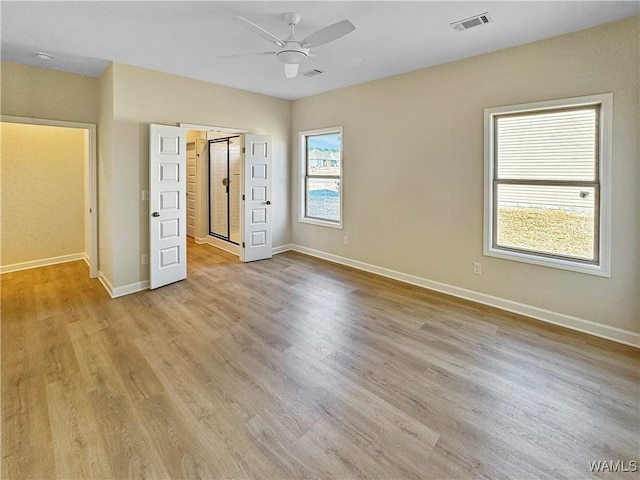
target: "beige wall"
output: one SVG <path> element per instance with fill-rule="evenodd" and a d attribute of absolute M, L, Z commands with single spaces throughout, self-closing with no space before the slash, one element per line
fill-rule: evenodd
<path fill-rule="evenodd" d="M 113 181 L 113 146 L 115 142 L 113 120 L 113 69 L 110 65 L 103 73 L 99 79 L 99 113 L 98 136 L 98 236 L 99 274 L 103 280 L 113 286 Z"/>
<path fill-rule="evenodd" d="M 148 266 L 140 266 L 140 255 L 149 250 L 149 233 L 148 202 L 141 202 L 140 192 L 148 189 L 149 123 L 175 125 L 181 122 L 239 128 L 255 133 L 272 135 L 273 144 L 273 246 L 285 245 L 290 242 L 289 145 L 291 102 L 199 81 L 116 63 L 112 65 L 113 113 L 113 129 L 108 140 L 113 151 L 110 158 L 100 158 L 101 162 L 111 163 L 100 168 L 113 172 L 112 177 L 104 184 L 100 182 L 101 188 L 107 189 L 112 196 L 110 202 L 101 209 L 101 215 L 111 215 L 112 221 L 111 243 L 113 272 L 109 281 L 117 288 L 148 280 Z M 101 142 L 105 140 L 101 123 Z"/>
<path fill-rule="evenodd" d="M 83 76 L 35 67 L 3 62 L 0 64 L 1 84 L 1 111 L 3 115 L 7 115 L 91 123 L 97 123 L 99 115 L 99 105 L 98 78 Z"/>
<path fill-rule="evenodd" d="M 296 244 L 458 287 L 633 332 L 639 332 L 639 139 L 639 21 L 637 17 L 604 26 L 295 101 L 292 110 L 292 152 L 298 152 L 298 131 L 342 125 L 344 130 L 344 231 L 298 223 L 299 173 L 297 155 L 293 154 L 292 193 L 292 241 Z M 613 144 L 612 227 L 612 278 L 604 278 L 483 256 L 483 108 L 593 94 L 614 92 Z M 473 261 L 483 262 L 483 275 L 472 275 Z M 343 235 L 350 235 L 350 245 L 343 245 Z"/>
<path fill-rule="evenodd" d="M 2 209 L 1 226 L 2 234 L 1 257 L 2 266 L 47 259 L 67 255 L 84 253 L 84 175 L 86 132 L 80 129 L 7 123 L 3 122 L 1 129 L 1 199 Z"/>

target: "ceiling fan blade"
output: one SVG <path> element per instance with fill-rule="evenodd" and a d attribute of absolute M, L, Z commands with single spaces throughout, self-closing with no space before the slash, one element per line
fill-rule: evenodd
<path fill-rule="evenodd" d="M 244 53 L 234 54 L 216 57 L 219 59 L 232 59 L 236 58 L 253 57 L 262 56 L 273 55 L 277 52 L 273 51 L 268 51 L 270 52 L 256 52 Z"/>
<path fill-rule="evenodd" d="M 243 17 L 238 15 L 237 18 L 238 18 L 246 23 L 245 26 L 258 35 L 270 42 L 280 47 L 285 47 L 285 42 L 271 33 L 266 30 Z"/>
<path fill-rule="evenodd" d="M 355 26 L 350 21 L 346 19 L 326 27 L 310 35 L 300 42 L 303 48 L 310 48 L 325 44 L 335 40 L 355 30 Z"/>
<path fill-rule="evenodd" d="M 299 68 L 299 64 L 285 64 L 284 67 L 284 73 L 286 78 L 289 79 L 296 77 L 298 73 Z"/>

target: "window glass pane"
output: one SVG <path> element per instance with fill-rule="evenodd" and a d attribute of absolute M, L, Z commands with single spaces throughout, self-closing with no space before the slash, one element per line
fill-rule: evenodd
<path fill-rule="evenodd" d="M 496 126 L 497 130 L 497 176 L 501 179 L 519 179 L 592 181 L 596 179 L 597 145 L 597 111 L 594 107 L 581 109 L 498 117 Z"/>
<path fill-rule="evenodd" d="M 340 176 L 341 163 L 340 140 L 341 135 L 338 133 L 328 133 L 330 134 L 312 135 L 307 136 L 307 174 L 311 176 L 316 175 L 329 176 L 333 175 Z"/>
<path fill-rule="evenodd" d="M 592 187 L 519 185 L 497 184 L 497 246 L 507 247 L 556 255 L 575 257 L 588 260 L 595 260 L 595 218 L 596 190 Z"/>
<path fill-rule="evenodd" d="M 307 185 L 306 216 L 336 222 L 340 222 L 340 181 L 335 179 L 311 178 L 307 178 Z"/>

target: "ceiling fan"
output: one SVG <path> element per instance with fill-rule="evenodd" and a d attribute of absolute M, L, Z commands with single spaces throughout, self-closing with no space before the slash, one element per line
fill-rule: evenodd
<path fill-rule="evenodd" d="M 284 64 L 284 74 L 287 79 L 296 77 L 299 70 L 299 65 L 315 55 L 310 52 L 312 48 L 329 43 L 342 37 L 356 29 L 350 21 L 346 19 L 323 28 L 301 40 L 296 39 L 295 28 L 302 18 L 299 14 L 290 12 L 284 14 L 282 18 L 290 26 L 290 35 L 285 39 L 281 39 L 258 25 L 241 16 L 237 16 L 250 30 L 279 48 L 275 51 L 246 54 L 232 55 L 221 58 L 231 58 L 243 56 L 273 55 Z"/>

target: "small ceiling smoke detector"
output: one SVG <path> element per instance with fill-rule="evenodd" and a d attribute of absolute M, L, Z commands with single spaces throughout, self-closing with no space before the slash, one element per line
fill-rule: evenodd
<path fill-rule="evenodd" d="M 54 58 L 53 55 L 48 54 L 43 52 L 35 52 L 34 55 L 40 59 L 43 60 L 50 60 Z"/>
<path fill-rule="evenodd" d="M 303 74 L 304 76 L 311 77 L 324 73 L 323 71 L 316 69 L 314 69 Z"/>
<path fill-rule="evenodd" d="M 452 27 L 456 32 L 460 32 L 474 27 L 486 24 L 492 22 L 491 16 L 486 12 L 465 19 L 450 23 Z"/>

